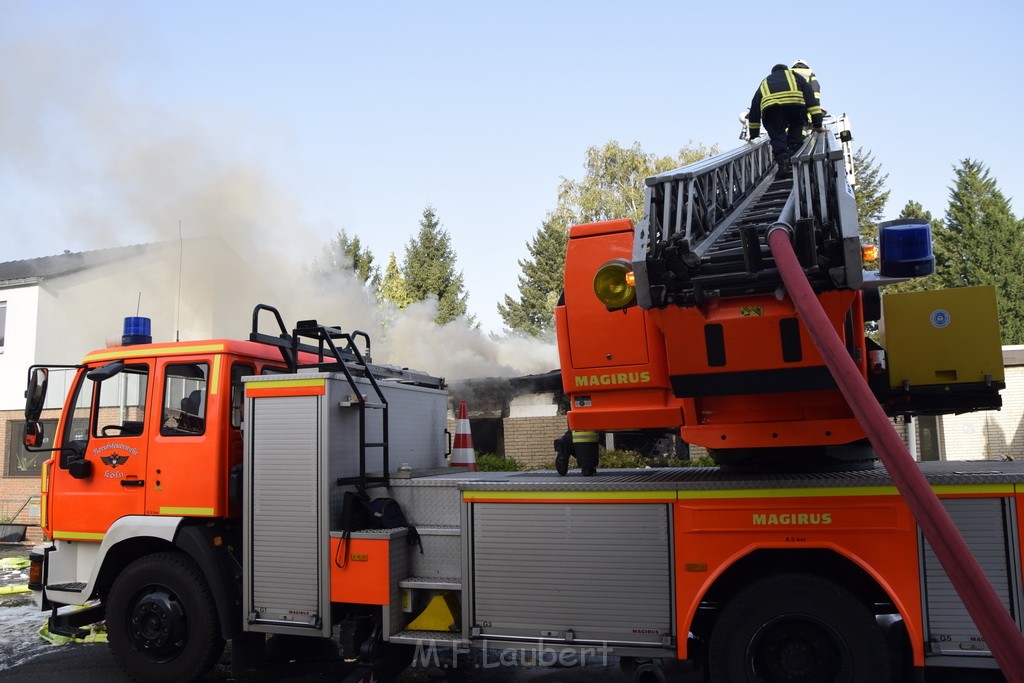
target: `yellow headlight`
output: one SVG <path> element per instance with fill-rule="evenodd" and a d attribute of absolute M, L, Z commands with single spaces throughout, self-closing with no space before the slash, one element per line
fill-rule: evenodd
<path fill-rule="evenodd" d="M 606 264 L 599 269 L 594 279 L 594 290 L 597 297 L 604 305 L 610 309 L 624 308 L 631 305 L 635 299 L 635 287 L 632 283 L 632 266 L 627 261 L 613 261 Z"/>

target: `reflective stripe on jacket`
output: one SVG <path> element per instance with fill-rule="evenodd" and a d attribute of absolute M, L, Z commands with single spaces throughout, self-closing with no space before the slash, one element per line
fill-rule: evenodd
<path fill-rule="evenodd" d="M 810 68 L 793 68 L 792 71 L 796 74 L 802 76 L 808 83 L 811 86 L 812 90 L 818 98 L 820 104 L 820 84 L 815 75 Z"/>
<path fill-rule="evenodd" d="M 815 129 L 820 127 L 822 120 L 822 110 L 816 96 L 808 82 L 801 76 L 788 69 L 773 72 L 763 80 L 754 95 L 748 115 L 748 123 L 752 131 L 759 129 L 762 111 L 768 107 L 786 105 L 804 105 Z"/>
<path fill-rule="evenodd" d="M 572 440 L 574 444 L 579 443 L 597 443 L 599 435 L 596 431 L 582 430 L 572 430 Z"/>

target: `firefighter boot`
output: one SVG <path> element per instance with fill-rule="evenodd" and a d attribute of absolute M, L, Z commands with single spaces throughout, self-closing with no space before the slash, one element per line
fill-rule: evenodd
<path fill-rule="evenodd" d="M 597 471 L 597 467 L 599 460 L 598 435 L 596 431 L 574 431 L 572 432 L 574 454 L 581 469 L 582 476 L 594 476 Z"/>
<path fill-rule="evenodd" d="M 554 440 L 554 448 L 556 453 L 555 466 L 556 471 L 560 476 L 564 476 L 568 473 L 569 461 L 572 451 L 572 434 L 569 430 L 564 435 Z"/>
<path fill-rule="evenodd" d="M 789 153 L 782 153 L 776 156 L 776 160 L 778 164 L 778 171 L 776 177 L 782 178 L 783 177 L 790 177 L 792 173 L 792 165 Z"/>

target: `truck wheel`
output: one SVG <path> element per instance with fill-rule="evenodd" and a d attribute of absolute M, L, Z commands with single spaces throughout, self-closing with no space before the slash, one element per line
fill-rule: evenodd
<path fill-rule="evenodd" d="M 813 681 L 874 682 L 890 680 L 890 662 L 884 635 L 871 612 L 847 591 L 836 584 L 812 575 L 798 574 L 783 574 L 758 581 L 748 586 L 725 606 L 712 631 L 709 650 L 709 669 L 712 681 L 720 682 L 809 683 Z"/>
<path fill-rule="evenodd" d="M 135 561 L 122 571 L 112 585 L 107 602 L 106 621 L 109 645 L 123 670 L 135 679 L 147 681 L 181 681 L 199 679 L 215 664 L 223 649 L 216 609 L 211 593 L 196 563 L 183 553 L 169 552 L 145 556 Z"/>

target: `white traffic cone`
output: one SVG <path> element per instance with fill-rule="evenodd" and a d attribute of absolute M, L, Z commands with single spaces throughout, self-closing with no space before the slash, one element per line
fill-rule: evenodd
<path fill-rule="evenodd" d="M 471 430 L 467 411 L 466 400 L 461 400 L 459 409 L 456 430 L 450 464 L 454 467 L 465 467 L 469 471 L 477 471 L 476 459 L 472 441 Z"/>

